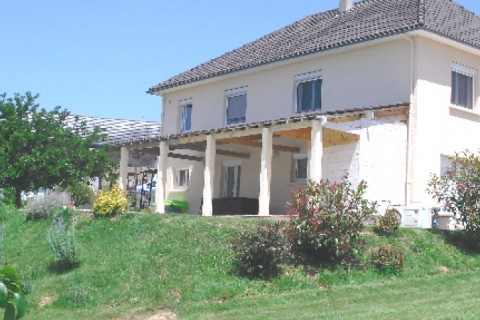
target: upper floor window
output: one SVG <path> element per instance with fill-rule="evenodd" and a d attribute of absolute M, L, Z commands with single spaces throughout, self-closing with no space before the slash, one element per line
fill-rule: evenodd
<path fill-rule="evenodd" d="M 307 112 L 316 110 L 320 110 L 322 105 L 322 76 L 321 71 L 317 71 L 308 73 L 304 74 L 295 76 L 296 88 L 296 112 Z"/>
<path fill-rule="evenodd" d="M 186 132 L 191 131 L 192 112 L 193 108 L 192 102 L 191 98 L 186 100 L 180 101 L 180 105 L 182 114 L 181 123 L 181 132 Z"/>
<path fill-rule="evenodd" d="M 247 96 L 247 90 L 246 86 L 241 88 L 238 88 L 225 91 L 226 99 L 226 121 L 227 125 L 239 123 L 244 123 L 246 120 Z"/>
<path fill-rule="evenodd" d="M 458 106 L 470 109 L 473 109 L 473 105 L 474 85 L 474 81 L 476 70 L 458 64 L 454 64 L 452 68 L 452 79 L 451 102 L 452 104 Z"/>

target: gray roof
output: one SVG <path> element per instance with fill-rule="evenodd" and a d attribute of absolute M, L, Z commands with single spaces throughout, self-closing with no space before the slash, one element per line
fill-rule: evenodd
<path fill-rule="evenodd" d="M 99 127 L 104 130 L 104 132 L 107 136 L 105 141 L 100 144 L 118 145 L 125 141 L 150 139 L 161 135 L 161 126 L 160 122 L 139 120 L 130 120 L 106 118 L 102 118 L 85 116 L 78 116 L 72 115 L 67 117 L 66 121 L 67 125 L 73 123 L 77 117 L 80 122 L 84 121 L 88 131 L 93 131 L 94 127 Z"/>
<path fill-rule="evenodd" d="M 480 18 L 452 0 L 365 0 L 355 4 L 351 10 L 342 13 L 337 9 L 311 15 L 290 25 L 234 50 L 173 77 L 150 88 L 148 92 L 152 94 L 159 91 L 266 64 L 340 47 L 416 30 L 426 30 L 480 49 Z"/>

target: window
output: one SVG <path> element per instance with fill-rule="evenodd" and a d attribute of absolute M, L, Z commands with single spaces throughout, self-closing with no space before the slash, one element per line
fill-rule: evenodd
<path fill-rule="evenodd" d="M 192 102 L 191 98 L 186 100 L 180 101 L 181 110 L 182 114 L 181 125 L 181 132 L 187 132 L 191 130 L 192 110 L 193 104 L 192 106 Z"/>
<path fill-rule="evenodd" d="M 190 174 L 190 170 L 187 168 L 177 168 L 175 171 L 176 175 L 175 186 L 176 189 L 182 189 L 187 188 L 189 184 Z"/>
<path fill-rule="evenodd" d="M 294 155 L 295 165 L 295 179 L 296 181 L 300 181 L 307 180 L 308 178 L 308 156 L 306 155 Z"/>
<path fill-rule="evenodd" d="M 307 112 L 316 110 L 320 110 L 322 106 L 322 76 L 320 70 L 315 72 L 307 73 L 308 74 L 299 75 L 295 77 L 296 85 L 296 111 L 299 113 L 303 112 Z"/>
<path fill-rule="evenodd" d="M 476 72 L 475 70 L 458 64 L 454 64 L 452 68 L 452 80 L 451 103 L 454 105 L 470 109 L 473 109 L 474 79 Z"/>
<path fill-rule="evenodd" d="M 224 187 L 223 194 L 225 198 L 239 197 L 240 186 L 240 182 L 241 166 L 237 164 L 224 164 Z"/>
<path fill-rule="evenodd" d="M 226 91 L 226 121 L 227 125 L 239 123 L 244 123 L 246 120 L 247 96 L 246 87 L 239 88 Z"/>

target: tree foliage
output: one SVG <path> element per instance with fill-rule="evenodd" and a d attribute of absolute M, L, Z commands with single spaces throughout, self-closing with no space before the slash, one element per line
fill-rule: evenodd
<path fill-rule="evenodd" d="M 92 131 L 88 131 L 84 122 L 80 122 L 78 118 L 67 124 L 66 120 L 70 113 L 57 107 L 50 111 L 40 107 L 35 100 L 39 97 L 28 92 L 24 95 L 15 94 L 13 98 L 0 93 L 0 159 L 0 188 L 12 187 L 15 191 L 16 207 L 21 206 L 21 193 L 36 190 L 41 187 L 48 188 L 58 187 L 65 188 L 94 177 L 106 177 L 111 173 L 114 167 L 114 163 L 109 154 L 108 147 L 98 145 L 105 137 L 100 128 L 96 128 Z"/>
<path fill-rule="evenodd" d="M 480 152 L 476 154 L 469 151 L 465 151 L 457 154 L 451 158 L 452 162 L 444 175 L 432 175 L 428 187 L 428 191 L 432 196 L 438 200 L 445 210 L 454 213 L 457 222 L 462 224 L 467 232 L 480 240 Z"/>

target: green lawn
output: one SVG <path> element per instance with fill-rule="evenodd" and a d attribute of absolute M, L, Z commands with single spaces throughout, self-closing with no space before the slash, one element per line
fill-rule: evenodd
<path fill-rule="evenodd" d="M 421 230 L 404 229 L 396 239 L 381 238 L 368 231 L 363 235 L 368 247 L 381 243 L 391 242 L 401 246 L 407 254 L 404 271 L 398 276 L 383 275 L 371 268 L 348 272 L 327 270 L 317 274 L 308 274 L 300 268 L 285 267 L 284 275 L 270 281 L 250 280 L 237 276 L 232 268 L 232 252 L 228 244 L 239 228 L 251 228 L 260 221 L 240 218 L 204 218 L 195 216 L 140 214 L 129 214 L 111 219 L 100 219 L 85 217 L 77 224 L 78 238 L 81 245 L 80 266 L 72 271 L 60 273 L 51 268 L 53 255 L 46 241 L 45 233 L 50 221 L 26 222 L 22 212 L 11 212 L 2 215 L 7 228 L 4 258 L 18 269 L 22 280 L 32 285 L 32 292 L 27 297 L 29 304 L 28 319 L 128 319 L 138 316 L 148 316 L 164 310 L 172 310 L 181 319 L 426 319 L 478 319 L 480 298 L 480 256 L 465 253 L 449 243 L 445 233 Z"/>

